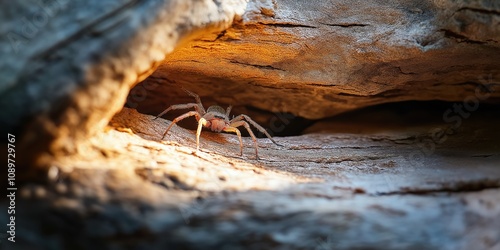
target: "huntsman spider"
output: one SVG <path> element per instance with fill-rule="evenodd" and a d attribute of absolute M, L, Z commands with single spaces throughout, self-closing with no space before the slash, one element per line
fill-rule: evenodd
<path fill-rule="evenodd" d="M 252 138 L 255 149 L 256 159 L 259 159 L 258 152 L 258 145 L 257 140 L 249 125 L 250 124 L 263 133 L 276 145 L 281 146 L 281 145 L 277 143 L 265 129 L 254 121 L 249 116 L 242 114 L 237 116 L 229 120 L 229 116 L 232 106 L 230 106 L 225 110 L 221 107 L 216 105 L 210 106 L 206 111 L 203 106 L 200 97 L 191 91 L 185 90 L 187 94 L 195 98 L 196 103 L 192 103 L 172 105 L 159 114 L 154 119 L 162 116 L 171 110 L 186 109 L 194 108 L 194 111 L 190 111 L 181 115 L 174 119 L 163 134 L 162 139 L 164 138 L 173 125 L 180 121 L 189 117 L 194 116 L 198 122 L 196 137 L 196 151 L 199 151 L 199 140 L 202 128 L 203 127 L 207 128 L 214 132 L 231 132 L 237 134 L 240 144 L 240 157 L 243 153 L 243 144 L 241 134 L 239 128 L 237 127 L 244 126 Z"/>

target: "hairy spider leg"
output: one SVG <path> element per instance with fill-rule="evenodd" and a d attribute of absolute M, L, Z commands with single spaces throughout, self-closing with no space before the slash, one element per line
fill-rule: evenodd
<path fill-rule="evenodd" d="M 201 134 L 202 128 L 202 127 L 207 125 L 207 120 L 205 118 L 201 117 L 202 118 L 198 119 L 198 124 L 196 136 L 196 144 L 197 146 L 196 151 L 200 150 L 199 149 L 199 139 Z"/>
<path fill-rule="evenodd" d="M 235 127 L 230 126 L 225 128 L 224 127 L 223 131 L 228 132 L 233 132 L 237 134 L 240 144 L 240 156 L 242 156 L 243 152 L 243 146 L 241 134 L 239 130 Z"/>
<path fill-rule="evenodd" d="M 186 93 L 191 96 L 195 98 L 196 101 L 200 110 L 204 114 L 206 112 L 203 106 L 200 98 L 199 95 L 196 94 L 188 90 L 183 88 Z"/>
<path fill-rule="evenodd" d="M 196 103 L 190 103 L 186 104 L 183 104 L 173 105 L 166 109 L 155 117 L 153 120 L 154 120 L 162 116 L 168 112 L 172 110 L 184 109 L 195 108 L 195 110 L 199 112 L 199 105 Z M 203 113 L 200 114 L 204 114 L 204 110 L 203 109 Z"/>
<path fill-rule="evenodd" d="M 226 111 L 226 118 L 229 119 L 229 117 L 232 107 L 232 105 L 228 106 L 228 107 Z"/>
<path fill-rule="evenodd" d="M 246 115 L 242 115 L 244 114 L 237 116 L 230 121 L 231 124 L 238 121 L 245 120 L 251 124 L 257 129 L 261 132 L 263 133 L 275 144 L 282 147 L 282 145 L 278 144 L 265 129 Z"/>
<path fill-rule="evenodd" d="M 166 130 L 162 137 L 162 140 L 171 128 L 173 125 L 182 120 L 189 117 L 194 116 L 195 116 L 198 121 L 202 119 L 197 111 L 191 111 L 175 118 Z"/>
<path fill-rule="evenodd" d="M 246 121 L 240 120 L 241 121 L 232 122 L 230 125 L 230 127 L 232 127 L 236 128 L 240 126 L 244 126 L 252 138 L 253 142 L 254 142 L 256 157 L 257 161 L 259 159 L 258 152 L 258 145 L 257 140 L 251 129 L 249 125 Z"/>

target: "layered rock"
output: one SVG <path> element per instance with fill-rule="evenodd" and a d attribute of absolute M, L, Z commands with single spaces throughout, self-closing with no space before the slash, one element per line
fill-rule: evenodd
<path fill-rule="evenodd" d="M 163 141 L 159 140 L 170 122 L 141 114 L 132 109 L 125 109 L 113 118 L 110 129 L 91 139 L 91 146 L 82 154 L 60 159 L 54 162 L 42 184 L 32 183 L 19 189 L 19 198 L 16 247 L 20 249 L 39 248 L 62 249 L 74 248 L 87 249 L 133 248 L 144 249 L 354 249 L 497 249 L 500 245 L 500 173 L 499 134 L 494 124 L 498 124 L 499 118 L 492 118 L 492 110 L 482 109 L 472 114 L 455 133 L 434 141 L 433 130 L 446 128 L 447 124 L 438 121 L 423 122 L 422 117 L 430 117 L 426 109 L 416 112 L 414 107 L 405 111 L 373 110 L 318 124 L 316 132 L 300 136 L 275 138 L 283 147 L 276 146 L 267 139 L 259 139 L 260 160 L 256 161 L 251 138 L 244 138 L 244 154 L 240 157 L 237 135 L 202 132 L 201 150 L 196 152 L 195 132 L 174 126 Z M 0 216 L 0 223 L 7 224 L 6 216 Z M 401 112 L 406 119 L 401 120 Z"/>
<path fill-rule="evenodd" d="M 500 75 L 500 7 L 496 1 L 402 1 L 394 2 L 372 1 L 307 1 L 290 0 L 268 1 L 260 8 L 260 14 L 252 12 L 230 28 L 218 34 L 194 41 L 171 54 L 152 76 L 131 93 L 141 97 L 129 96 L 130 107 L 137 107 L 147 113 L 159 113 L 165 106 L 187 100 L 176 97 L 184 94 L 179 90 L 181 86 L 220 103 L 254 107 L 273 112 L 285 112 L 311 119 L 323 118 L 359 108 L 383 103 L 413 100 L 436 100 L 466 102 L 484 101 L 498 103 L 500 95 L 499 87 Z"/>
<path fill-rule="evenodd" d="M 499 4 L 494 1 L 344 1 L 256 0 L 183 1 L 73 2 L 57 0 L 34 3 L 20 0 L 0 10 L 0 52 L 0 99 L 2 130 L 15 133 L 21 138 L 19 161 L 44 163 L 43 171 L 17 168 L 17 172 L 35 176 L 16 189 L 16 225 L 19 248 L 72 249 L 156 248 L 207 249 L 496 249 L 500 247 L 500 168 L 497 106 L 488 107 L 482 103 L 499 101 Z M 243 155 L 239 156 L 239 141 L 235 135 L 202 132 L 200 151 L 196 151 L 195 132 L 174 126 L 165 138 L 161 137 L 170 122 L 123 108 L 123 104 L 156 115 L 168 105 L 193 101 L 181 88 L 199 93 L 206 106 L 216 102 L 237 105 L 234 113 L 247 113 L 274 133 L 299 127 L 295 122 L 323 118 L 370 105 L 407 100 L 441 100 L 462 102 L 458 104 L 396 104 L 384 110 L 366 109 L 315 123 L 300 136 L 275 138 L 281 146 L 259 138 L 260 160 L 256 160 L 252 140 L 245 136 Z M 131 86 L 149 76 L 158 67 L 152 76 L 128 93 Z M 0 223 L 7 224 L 11 218 L 0 212 Z M 9 200 L 0 199 L 2 207 L 10 205 Z M 276 112 L 268 122 L 262 119 Z"/>
<path fill-rule="evenodd" d="M 199 32 L 218 32 L 230 25 L 235 17 L 243 14 L 247 4 L 245 0 L 201 1 L 168 0 L 160 1 L 91 1 L 81 2 L 55 0 L 38 2 L 26 1 L 5 4 L 0 10 L 0 30 L 2 58 L 0 62 L 0 119 L 2 131 L 18 135 L 25 152 L 25 159 L 42 156 L 61 155 L 77 152 L 78 143 L 105 127 L 114 114 L 122 108 L 131 87 L 148 76 L 174 47 Z"/>

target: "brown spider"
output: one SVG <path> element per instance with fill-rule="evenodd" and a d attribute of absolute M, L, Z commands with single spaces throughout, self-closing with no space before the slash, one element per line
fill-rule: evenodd
<path fill-rule="evenodd" d="M 173 125 L 182 120 L 189 117 L 194 116 L 198 122 L 196 137 L 197 151 L 199 150 L 199 140 L 202 127 L 208 128 L 215 132 L 233 132 L 237 134 L 240 144 L 240 157 L 243 152 L 243 145 L 240 130 L 236 127 L 244 126 L 252 138 L 255 147 L 256 159 L 259 159 L 258 154 L 258 147 L 257 140 L 248 123 L 252 124 L 256 128 L 263 133 L 276 145 L 282 146 L 276 142 L 265 129 L 254 121 L 249 116 L 242 114 L 237 116 L 230 120 L 229 116 L 232 106 L 229 106 L 225 111 L 222 107 L 215 105 L 211 106 L 205 111 L 199 96 L 191 91 L 185 90 L 188 94 L 196 99 L 196 103 L 180 104 L 171 106 L 156 116 L 156 119 L 161 116 L 172 110 L 194 108 L 196 111 L 190 111 L 175 118 L 166 130 L 162 137 L 162 140 Z"/>

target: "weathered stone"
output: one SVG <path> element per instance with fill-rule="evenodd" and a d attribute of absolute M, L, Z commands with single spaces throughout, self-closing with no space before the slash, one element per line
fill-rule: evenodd
<path fill-rule="evenodd" d="M 158 114 L 162 107 L 179 102 L 177 89 L 181 86 L 220 103 L 256 107 L 262 110 L 277 112 L 287 112 L 310 119 L 325 118 L 347 111 L 383 103 L 413 100 L 463 101 L 465 97 L 476 98 L 476 94 L 484 102 L 498 103 L 500 95 L 500 6 L 497 1 L 431 1 L 409 0 L 393 2 L 381 1 L 347 1 L 341 0 L 321 1 L 281 0 L 272 2 L 268 0 L 266 7 L 274 10 L 262 10 L 259 16 L 254 11 L 229 29 L 217 35 L 196 40 L 170 54 L 154 74 L 143 83 L 147 85 L 158 84 L 164 85 L 148 92 L 146 100 L 136 103 L 132 97 L 130 102 L 146 113 Z M 144 91 L 144 87 L 139 85 L 136 89 Z"/>
<path fill-rule="evenodd" d="M 16 200 L 16 247 L 20 249 L 448 249 L 500 249 L 500 157 L 497 106 L 490 108 L 483 103 L 498 101 L 498 3 L 491 1 L 403 1 L 388 3 L 381 1 L 247 1 L 241 0 L 209 1 L 69 2 L 55 1 L 32 4 L 20 0 L 0 10 L 0 35 L 11 35 L 0 42 L 3 59 L 0 63 L 0 97 L 2 129 L 18 131 L 26 149 L 18 159 L 57 154 L 65 156 L 44 158 L 47 167 L 40 170 L 16 168 L 18 174 L 30 174 L 37 177 L 19 185 Z M 375 104 L 405 100 L 448 100 L 462 103 L 425 106 L 419 102 L 405 110 L 400 103 L 386 110 L 367 109 L 314 123 L 300 136 L 275 138 L 282 148 L 263 138 L 258 140 L 261 160 L 256 161 L 251 138 L 244 138 L 244 154 L 238 157 L 239 145 L 236 135 L 202 132 L 201 151 L 195 152 L 195 132 L 174 126 L 164 140 L 160 139 L 169 122 L 125 108 L 109 122 L 114 113 L 122 107 L 128 90 L 134 83 L 147 76 L 176 44 L 196 30 L 220 30 L 229 25 L 235 15 L 239 21 L 226 31 L 189 43 L 168 57 L 158 72 L 132 91 L 127 100 L 128 106 L 156 114 L 171 104 L 193 102 L 182 90 L 181 86 L 201 94 L 207 107 L 214 102 L 238 105 L 233 112 L 249 114 L 276 134 L 307 120 L 300 117 L 316 119 Z M 34 21 L 38 21 L 38 31 L 23 33 Z M 266 111 L 277 111 L 267 123 L 263 118 Z M 7 213 L 0 213 L 0 224 L 7 224 Z M 51 19 L 45 24 L 41 18 L 44 12 Z M 8 200 L 2 199 L 0 205 L 6 208 Z M 22 36 L 30 36 L 24 40 L 11 40 Z"/>
<path fill-rule="evenodd" d="M 200 152 L 195 153 L 195 136 L 193 131 L 174 126 L 163 142 L 160 137 L 171 122 L 140 114 L 130 109 L 124 109 L 111 121 L 111 128 L 93 138 L 84 153 L 55 161 L 44 186 L 36 185 L 23 187 L 25 196 L 19 201 L 17 227 L 19 246 L 56 249 L 78 248 L 85 249 L 135 248 L 154 249 L 357 249 L 497 249 L 500 245 L 500 157 L 498 143 L 500 136 L 493 122 L 498 123 L 498 118 L 491 119 L 492 111 L 484 108 L 473 113 L 450 135 L 422 148 L 421 144 L 431 138 L 436 129 L 447 129 L 449 124 L 441 122 L 397 124 L 401 112 L 373 110 L 334 121 L 329 121 L 331 130 L 294 137 L 275 138 L 283 147 L 276 146 L 267 139 L 259 139 L 261 160 L 255 161 L 251 138 L 244 138 L 244 156 L 238 156 L 239 149 L 236 135 L 202 132 Z M 417 111 L 405 115 L 406 120 L 420 119 Z M 372 116 L 385 117 L 373 125 L 362 120 L 372 121 Z M 6 224 L 5 213 L 0 215 L 0 223 Z M 61 194 L 61 185 L 66 185 L 65 192 Z M 42 188 L 45 196 L 36 195 Z M 421 154 L 422 158 L 412 157 Z"/>
<path fill-rule="evenodd" d="M 2 56 L 0 64 L 0 120 L 2 131 L 17 134 L 26 152 L 25 160 L 43 155 L 72 153 L 77 152 L 79 142 L 98 131 L 102 130 L 114 114 L 122 108 L 131 87 L 149 75 L 174 47 L 197 32 L 218 32 L 231 24 L 235 16 L 241 16 L 246 8 L 246 0 L 198 1 L 174 0 L 152 1 L 87 1 L 83 2 L 56 0 L 48 1 L 23 1 L 1 3 L 0 14 L 0 49 Z"/>

